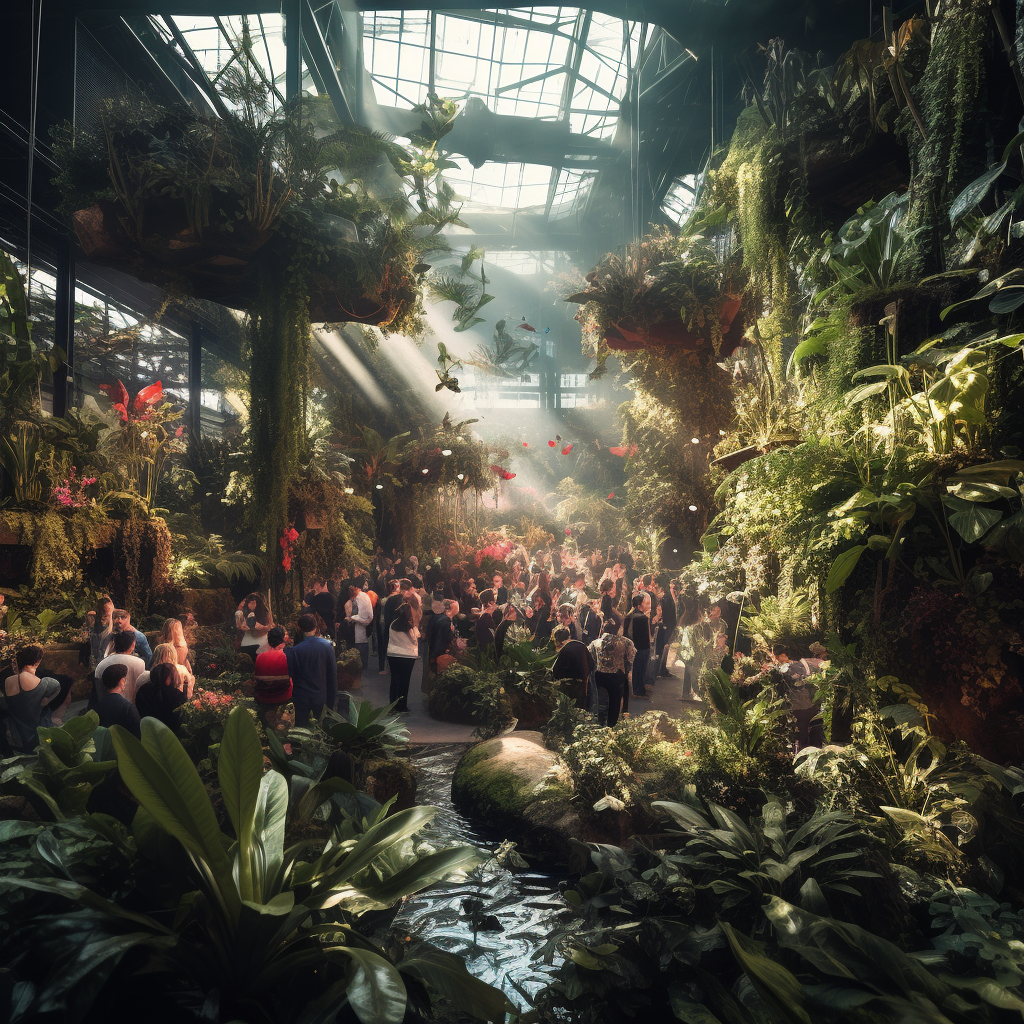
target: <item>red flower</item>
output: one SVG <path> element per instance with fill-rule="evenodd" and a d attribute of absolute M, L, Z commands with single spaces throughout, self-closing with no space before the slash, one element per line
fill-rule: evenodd
<path fill-rule="evenodd" d="M 114 409 L 118 414 L 122 422 L 128 422 L 130 418 L 141 419 L 148 419 L 151 414 L 151 407 L 157 404 L 163 400 L 163 394 L 162 383 L 158 381 L 140 390 L 132 401 L 122 381 L 118 380 L 115 384 L 101 384 L 100 389 L 112 403 Z"/>
<path fill-rule="evenodd" d="M 183 435 L 184 431 L 184 425 L 180 425 L 175 432 L 175 436 L 179 438 Z"/>
<path fill-rule="evenodd" d="M 287 532 L 287 536 L 289 541 L 293 542 L 297 540 L 300 534 L 292 527 Z"/>
<path fill-rule="evenodd" d="M 570 537 L 572 534 L 571 528 L 567 527 L 565 529 L 565 536 Z"/>
<path fill-rule="evenodd" d="M 570 453 L 574 445 L 570 444 L 562 448 L 561 454 L 566 455 Z"/>
<path fill-rule="evenodd" d="M 607 500 L 612 500 L 615 496 L 615 492 L 613 491 L 608 495 Z"/>
<path fill-rule="evenodd" d="M 526 441 L 522 442 L 522 446 L 525 448 L 528 448 L 529 446 L 528 442 L 524 442 Z"/>
<path fill-rule="evenodd" d="M 556 447 L 556 441 L 552 440 L 548 440 L 548 446 L 552 448 Z"/>

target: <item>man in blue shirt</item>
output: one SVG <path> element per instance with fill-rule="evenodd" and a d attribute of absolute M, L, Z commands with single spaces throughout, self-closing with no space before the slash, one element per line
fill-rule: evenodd
<path fill-rule="evenodd" d="M 293 684 L 293 700 L 295 711 L 295 726 L 306 727 L 311 717 L 319 719 L 325 703 L 333 710 L 336 702 L 337 666 L 334 645 L 329 641 L 316 635 L 316 622 L 312 615 L 299 616 L 297 624 L 304 639 L 285 650 L 289 673 Z"/>
<path fill-rule="evenodd" d="M 111 637 L 121 632 L 129 632 L 135 635 L 135 655 L 143 660 L 147 671 L 151 666 L 153 653 L 145 634 L 138 630 L 131 624 L 129 611 L 121 609 L 115 609 L 112 614 L 112 622 Z M 107 653 L 111 653 L 109 647 Z"/>

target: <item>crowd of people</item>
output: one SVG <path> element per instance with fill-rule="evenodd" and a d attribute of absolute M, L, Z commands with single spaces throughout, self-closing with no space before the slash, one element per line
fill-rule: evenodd
<path fill-rule="evenodd" d="M 313 579 L 290 634 L 275 620 L 262 594 L 250 593 L 239 602 L 233 620 L 236 650 L 253 661 L 254 698 L 266 725 L 278 726 L 285 706 L 294 707 L 294 725 L 305 726 L 337 703 L 337 647 L 355 649 L 365 673 L 374 658 L 380 675 L 390 675 L 389 699 L 399 714 L 408 711 L 409 690 L 417 660 L 423 662 L 423 690 L 473 647 L 482 663 L 498 663 L 510 641 L 554 649 L 553 679 L 584 708 L 609 727 L 628 714 L 631 703 L 648 701 L 657 679 L 669 675 L 676 643 L 701 639 L 702 659 L 687 658 L 679 674 L 681 700 L 700 700 L 696 682 L 707 665 L 715 667 L 731 654 L 739 631 L 723 613 L 724 603 L 701 603 L 666 575 L 640 573 L 628 548 L 582 551 L 574 547 L 550 545 L 530 553 L 520 546 L 484 566 L 437 557 L 429 561 L 379 549 L 368 567 L 342 569 L 331 578 Z M 189 639 L 196 625 L 190 612 L 165 620 L 152 646 L 125 611 L 104 596 L 86 618 L 87 652 L 95 681 L 89 702 L 104 726 L 118 724 L 140 736 L 142 717 L 155 717 L 177 732 L 196 681 Z M 2 693 L 15 749 L 32 749 L 38 725 L 49 726 L 68 698 L 72 680 L 44 669 L 42 648 L 30 645 L 19 651 Z M 814 702 L 801 688 L 801 679 L 817 670 L 821 659 L 792 661 L 781 651 L 775 661 L 787 679 L 802 746 L 817 739 Z"/>

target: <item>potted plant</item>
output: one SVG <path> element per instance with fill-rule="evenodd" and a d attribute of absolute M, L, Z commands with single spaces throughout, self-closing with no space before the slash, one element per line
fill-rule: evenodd
<path fill-rule="evenodd" d="M 742 343 L 743 323 L 738 317 L 743 302 L 742 278 L 734 259 L 720 260 L 712 242 L 700 235 L 675 238 L 666 233 L 649 236 L 628 247 L 624 255 L 610 254 L 587 277 L 589 288 L 565 299 L 585 306 L 578 318 L 612 351 L 635 351 L 654 346 L 677 347 L 694 351 L 711 350 L 717 355 L 728 356 Z"/>

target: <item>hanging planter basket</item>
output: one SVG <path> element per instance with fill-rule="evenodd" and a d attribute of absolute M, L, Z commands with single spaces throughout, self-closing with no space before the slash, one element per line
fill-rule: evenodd
<path fill-rule="evenodd" d="M 603 340 L 612 352 L 640 351 L 651 347 L 671 347 L 694 351 L 709 347 L 710 343 L 704 334 L 691 332 L 682 320 L 664 320 L 641 330 L 630 317 L 609 325 Z M 719 311 L 719 319 L 722 335 L 720 357 L 727 357 L 743 344 L 743 321 L 737 318 L 742 304 L 742 296 L 726 295 L 722 300 Z"/>
<path fill-rule="evenodd" d="M 161 286 L 184 285 L 192 295 L 238 308 L 247 308 L 252 301 L 254 258 L 272 235 L 258 230 L 244 218 L 232 222 L 232 231 L 227 231 L 212 225 L 198 233 L 190 223 L 183 202 L 169 197 L 146 197 L 134 214 L 128 214 L 117 201 L 102 200 L 90 207 L 75 212 L 72 217 L 73 228 L 86 258 L 92 262 L 126 272 L 141 280 Z"/>

